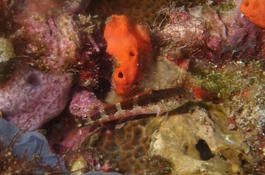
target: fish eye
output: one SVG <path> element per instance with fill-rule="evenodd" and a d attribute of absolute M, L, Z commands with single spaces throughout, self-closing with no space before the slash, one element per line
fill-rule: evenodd
<path fill-rule="evenodd" d="M 123 78 L 123 73 L 121 72 L 118 73 L 118 78 Z"/>

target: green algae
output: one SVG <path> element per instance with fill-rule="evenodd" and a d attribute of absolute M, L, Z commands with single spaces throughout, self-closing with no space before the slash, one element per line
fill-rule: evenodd
<path fill-rule="evenodd" d="M 194 78 L 196 82 L 200 82 L 201 86 L 212 94 L 213 94 L 218 97 L 224 99 L 228 99 L 231 95 L 232 94 L 236 92 L 241 88 L 233 84 L 238 77 L 233 73 L 229 74 L 224 74 L 218 71 L 214 70 L 212 70 L 208 72 L 202 69 L 197 69 L 195 73 L 195 78 Z"/>
<path fill-rule="evenodd" d="M 206 89 L 213 93 L 217 94 L 218 97 L 225 99 L 229 98 L 231 94 L 238 91 L 241 88 L 237 86 L 232 83 L 235 82 L 237 78 L 238 77 L 234 74 L 223 74 L 219 72 L 214 71 L 209 74 L 208 74 L 204 77 L 202 77 L 202 86 Z"/>
<path fill-rule="evenodd" d="M 197 83 L 201 84 L 202 87 L 214 94 L 219 98 L 224 100 L 228 100 L 232 97 L 237 94 L 241 94 L 250 87 L 255 87 L 255 85 L 261 85 L 264 80 L 263 70 L 262 65 L 263 65 L 262 61 L 257 60 L 253 60 L 245 64 L 243 61 L 232 61 L 222 67 L 218 67 L 210 63 L 206 63 L 205 65 L 192 65 L 191 69 L 190 69 L 193 77 L 192 78 L 196 84 Z"/>
<path fill-rule="evenodd" d="M 250 150 L 250 154 L 257 158 L 257 162 L 262 160 L 263 154 L 260 150 L 264 149 L 263 142 L 265 136 L 261 136 L 264 131 L 265 111 L 264 112 L 265 90 L 265 75 L 264 71 L 265 59 L 260 59 L 251 58 L 247 60 L 230 61 L 219 67 L 209 64 L 203 63 L 206 65 L 199 64 L 192 69 L 192 77 L 194 84 L 198 83 L 204 88 L 217 96 L 221 99 L 223 109 L 226 115 L 226 120 L 231 121 L 226 127 L 232 130 L 237 130 L 243 133 L 243 139 L 241 140 L 248 144 Z"/>
<path fill-rule="evenodd" d="M 219 3 L 216 7 L 216 9 L 219 13 L 228 11 L 236 7 L 236 6 L 233 0 L 228 0 L 225 2 Z"/>
<path fill-rule="evenodd" d="M 77 24 L 80 32 L 86 34 L 86 35 L 90 35 L 94 33 L 95 31 L 99 30 L 101 23 L 99 19 L 98 21 L 98 17 L 97 15 L 93 15 L 93 16 L 89 14 L 90 15 L 85 15 L 79 14 L 77 17 Z"/>

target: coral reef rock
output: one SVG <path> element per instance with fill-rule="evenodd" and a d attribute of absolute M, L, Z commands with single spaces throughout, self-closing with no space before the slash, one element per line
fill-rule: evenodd
<path fill-rule="evenodd" d="M 8 40 L 4 38 L 0 38 L 0 63 L 6 62 L 10 60 L 11 58 L 15 56 L 13 47 L 12 43 Z"/>
<path fill-rule="evenodd" d="M 17 52 L 22 55 L 29 55 L 34 57 L 38 62 L 37 66 L 38 66 L 55 70 L 66 67 L 67 66 L 75 61 L 78 49 L 80 44 L 80 40 L 76 29 L 76 25 L 73 19 L 73 15 L 69 13 L 63 12 L 62 10 L 56 11 L 56 10 L 60 5 L 55 1 L 51 1 L 51 0 L 43 2 L 32 0 L 30 1 L 28 0 L 23 3 L 16 3 L 16 14 L 14 17 L 14 24 L 18 26 L 21 34 L 16 36 L 14 40 L 16 44 Z"/>
<path fill-rule="evenodd" d="M 161 56 L 156 60 L 158 61 L 153 62 L 150 64 L 150 68 L 144 73 L 142 82 L 140 83 L 140 87 L 145 88 L 150 88 L 155 90 L 171 88 L 182 85 L 187 75 L 187 71 L 179 67 L 173 62 L 168 60 Z"/>
<path fill-rule="evenodd" d="M 8 39 L 4 38 L 0 38 L 0 83 L 1 83 L 3 82 L 1 81 L 6 79 L 8 75 L 12 64 L 10 63 L 12 62 L 14 57 L 15 57 L 14 49 L 12 44 Z"/>
<path fill-rule="evenodd" d="M 187 9 L 176 7 L 173 5 L 161 10 L 161 14 L 169 18 L 168 22 L 159 30 L 161 37 L 166 41 L 172 43 L 168 46 L 168 50 L 180 49 L 183 54 L 196 58 L 228 58 L 237 54 L 235 53 L 245 53 L 249 55 L 256 54 L 257 41 L 257 37 L 260 31 L 256 25 L 248 21 L 240 12 L 240 0 L 235 0 L 230 9 L 220 10 L 219 11 L 218 6 L 210 6 L 206 5 L 202 6 L 197 6 Z"/>
<path fill-rule="evenodd" d="M 246 159 L 251 162 L 251 158 L 244 157 L 244 143 L 242 142 L 239 134 L 235 132 L 230 132 L 226 131 L 221 118 L 216 118 L 221 112 L 213 112 L 210 114 L 204 108 L 194 108 L 191 113 L 175 114 L 170 115 L 169 118 L 162 123 L 158 131 L 155 132 L 152 137 L 150 152 L 152 156 L 157 155 L 169 160 L 173 165 L 173 174 L 212 174 L 216 175 L 227 174 L 234 174 L 238 173 L 242 174 L 241 164 L 240 156 L 242 159 Z"/>
<path fill-rule="evenodd" d="M 89 92 L 85 90 L 81 90 L 83 91 L 77 92 L 75 93 L 72 99 L 70 104 L 69 109 L 71 113 L 72 114 L 78 117 L 88 117 L 93 115 L 101 109 L 103 108 L 103 106 L 101 102 L 97 98 L 94 94 L 93 92 Z"/>
<path fill-rule="evenodd" d="M 169 165 L 165 164 L 164 163 L 162 167 L 158 166 L 150 166 L 152 160 L 147 155 L 149 147 L 150 141 L 150 136 L 159 125 L 159 121 L 155 120 L 154 122 L 144 119 L 133 121 L 128 122 L 123 125 L 117 127 L 104 130 L 100 135 L 100 138 L 96 142 L 95 148 L 102 154 L 105 160 L 109 162 L 112 168 L 124 174 L 171 174 L 169 173 L 157 173 L 159 172 L 163 172 L 164 169 L 168 169 Z M 155 161 L 159 164 L 163 159 Z M 93 143 L 92 138 L 89 142 Z"/>
<path fill-rule="evenodd" d="M 26 67 L 21 67 L 16 70 L 13 75 L 11 79 L 0 90 L 0 109 L 5 117 L 9 120 L 14 123 L 19 127 L 24 127 L 31 130 L 35 129 L 39 127 L 47 121 L 60 114 L 67 104 L 68 98 L 72 83 L 72 75 L 70 74 L 59 75 L 41 72 L 32 68 Z"/>

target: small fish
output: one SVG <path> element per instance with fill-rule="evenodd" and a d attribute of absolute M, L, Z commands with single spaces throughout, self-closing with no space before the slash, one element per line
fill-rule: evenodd
<path fill-rule="evenodd" d="M 177 108 L 192 100 L 193 96 L 181 88 L 169 88 L 171 89 L 155 90 L 150 90 L 144 93 L 128 99 L 113 105 L 106 106 L 104 109 L 96 113 L 92 116 L 87 117 L 82 119 L 83 125 L 103 125 L 107 123 L 112 121 L 133 119 L 135 116 L 142 115 L 154 114 L 159 115 L 172 111 Z"/>
<path fill-rule="evenodd" d="M 105 125 L 110 122 L 121 120 L 122 121 L 136 119 L 136 116 L 143 115 L 147 115 L 154 114 L 158 115 L 165 114 L 181 107 L 191 101 L 194 102 L 193 94 L 187 93 L 184 89 L 180 88 L 169 88 L 171 89 L 155 90 L 149 90 L 146 92 L 113 105 L 106 106 L 104 109 L 98 112 L 91 116 L 87 116 L 86 118 L 79 118 L 80 122 L 79 127 L 81 128 L 76 128 L 73 132 L 68 135 L 60 145 L 64 153 L 68 151 L 76 148 L 91 135 L 99 130 Z"/>

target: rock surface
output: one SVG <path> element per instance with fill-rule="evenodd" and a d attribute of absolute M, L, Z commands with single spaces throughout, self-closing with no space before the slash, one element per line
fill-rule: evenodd
<path fill-rule="evenodd" d="M 191 113 L 169 115 L 169 118 L 162 123 L 158 131 L 153 134 L 150 151 L 151 155 L 158 155 L 167 159 L 174 164 L 172 174 L 190 174 L 203 173 L 216 175 L 242 173 L 242 169 L 240 169 L 240 161 L 238 157 L 239 154 L 244 154 L 243 145 L 239 134 L 235 132 L 228 132 L 222 127 L 223 123 L 220 118 L 218 119 L 208 114 L 206 110 L 197 108 Z M 224 160 L 221 155 L 225 157 Z"/>
<path fill-rule="evenodd" d="M 78 30 L 75 22 L 73 19 L 73 14 L 77 9 L 77 7 L 73 7 L 68 4 L 66 9 L 64 11 L 64 3 L 54 0 L 50 0 L 41 2 L 34 0 L 27 0 L 25 1 L 15 3 L 13 8 L 14 14 L 12 18 L 13 20 L 12 30 L 18 29 L 14 38 L 15 47 L 18 55 L 25 55 L 30 61 L 35 63 L 39 67 L 45 68 L 56 71 L 60 70 L 72 64 L 76 59 L 78 50 L 80 46 L 80 42 Z M 77 2 L 77 6 L 82 2 Z M 70 10 L 66 11 L 67 7 Z"/>
<path fill-rule="evenodd" d="M 169 21 L 163 28 L 160 33 L 161 37 L 166 41 L 170 41 L 173 53 L 175 48 L 180 48 L 188 57 L 195 58 L 206 58 L 213 59 L 228 58 L 237 54 L 241 55 L 244 53 L 248 55 L 257 54 L 255 48 L 259 47 L 257 40 L 257 36 L 260 31 L 256 25 L 248 21 L 241 13 L 239 8 L 241 0 L 237 0 L 233 2 L 233 7 L 222 11 L 218 11 L 217 7 L 205 5 L 203 6 L 198 6 L 185 10 L 179 7 L 169 6 L 163 13 L 169 17 Z"/>
<path fill-rule="evenodd" d="M 19 127 L 24 127 L 31 130 L 35 129 L 39 127 L 44 123 L 49 120 L 59 115 L 65 107 L 67 103 L 72 83 L 72 75 L 70 74 L 61 75 L 46 73 L 27 67 L 22 67 L 17 70 L 9 81 L 5 86 L 0 89 L 0 109 L 3 113 L 4 117 L 14 123 Z"/>
<path fill-rule="evenodd" d="M 71 101 L 69 108 L 71 114 L 78 117 L 87 117 L 91 116 L 103 108 L 103 106 L 101 102 L 97 98 L 93 92 L 89 92 L 85 90 L 83 90 L 79 92 L 75 92 Z"/>

